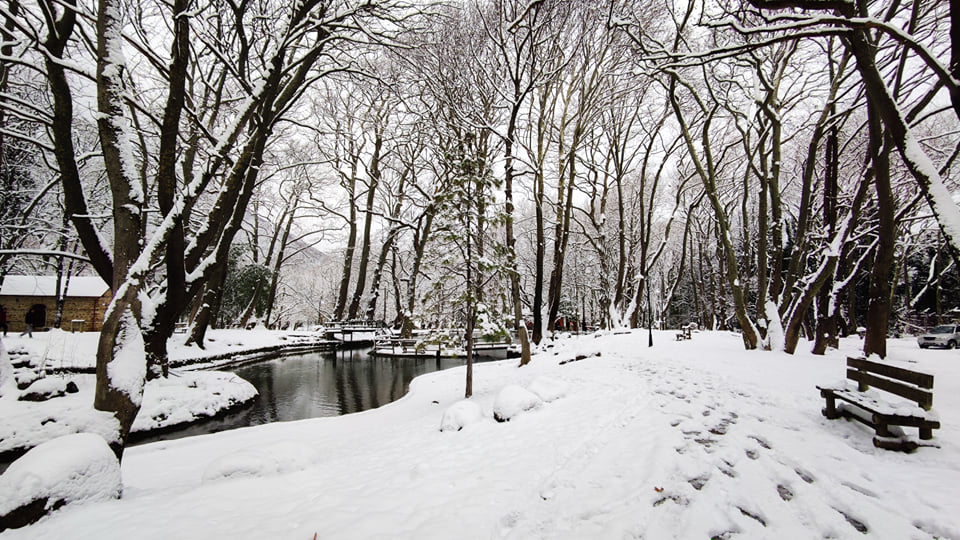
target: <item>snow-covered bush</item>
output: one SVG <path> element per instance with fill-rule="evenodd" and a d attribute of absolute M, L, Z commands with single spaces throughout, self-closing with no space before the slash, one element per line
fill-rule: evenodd
<path fill-rule="evenodd" d="M 444 413 L 441 423 L 440 431 L 458 431 L 471 424 L 478 422 L 483 419 L 483 415 L 481 407 L 475 402 L 468 400 L 462 400 L 448 407 Z"/>
<path fill-rule="evenodd" d="M 65 505 L 80 502 L 118 498 L 122 490 L 121 474 L 118 460 L 103 438 L 95 434 L 81 433 L 57 438 L 37 446 L 15 461 L 0 477 L 0 531 L 24 526 Z"/>
<path fill-rule="evenodd" d="M 564 396 L 567 394 L 569 387 L 565 382 L 549 377 L 541 376 L 534 380 L 529 386 L 529 390 L 535 394 L 545 402 L 551 402 Z"/>
<path fill-rule="evenodd" d="M 541 406 L 543 402 L 540 397 L 528 390 L 516 385 L 510 385 L 502 389 L 497 396 L 494 402 L 493 410 L 495 419 L 499 422 L 506 422 L 521 413 Z"/>
<path fill-rule="evenodd" d="M 256 477 L 300 471 L 318 463 L 320 456 L 314 448 L 306 444 L 288 440 L 238 451 L 223 456 L 210 463 L 204 470 L 202 478 L 203 483 L 229 478 Z"/>
<path fill-rule="evenodd" d="M 484 303 L 477 304 L 477 312 L 475 332 L 475 336 L 481 341 L 488 343 L 510 341 L 510 337 L 508 328 L 508 324 L 512 324 L 512 318 L 498 313 L 493 310 Z"/>

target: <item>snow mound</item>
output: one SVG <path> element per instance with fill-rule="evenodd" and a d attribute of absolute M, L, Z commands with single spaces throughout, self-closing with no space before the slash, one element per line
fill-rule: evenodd
<path fill-rule="evenodd" d="M 13 511 L 32 505 L 42 505 L 41 513 L 16 526 L 25 525 L 39 518 L 45 513 L 70 503 L 118 498 L 122 490 L 121 474 L 118 460 L 104 439 L 97 434 L 79 433 L 58 438 L 42 444 L 32 449 L 13 463 L 0 478 L 0 516 L 9 516 Z"/>
<path fill-rule="evenodd" d="M 206 483 L 230 478 L 257 477 L 301 471 L 319 462 L 320 458 L 319 453 L 312 447 L 304 443 L 288 440 L 235 452 L 218 458 L 207 466 L 203 473 L 202 482 Z"/>
<path fill-rule="evenodd" d="M 0 397 L 7 395 L 15 395 L 17 390 L 16 385 L 16 381 L 14 377 L 13 367 L 2 340 L 0 340 Z"/>
<path fill-rule="evenodd" d="M 141 408 L 132 428 L 133 432 L 147 431 L 195 421 L 199 419 L 213 417 L 226 410 L 254 399 L 258 394 L 256 388 L 247 381 L 232 373 L 207 371 L 177 372 L 169 377 L 153 380 L 146 384 Z"/>
<path fill-rule="evenodd" d="M 500 391 L 495 400 L 493 405 L 494 417 L 498 422 L 505 422 L 510 420 L 522 412 L 537 408 L 543 404 L 543 400 L 531 391 L 516 385 L 511 385 L 505 387 Z"/>
<path fill-rule="evenodd" d="M 528 387 L 530 391 L 538 396 L 543 402 L 551 402 L 563 397 L 567 394 L 569 387 L 567 383 L 550 377 L 542 376 L 535 379 Z"/>
<path fill-rule="evenodd" d="M 471 424 L 481 421 L 483 418 L 482 410 L 479 404 L 469 400 L 462 400 L 448 407 L 444 413 L 441 423 L 440 431 L 458 431 Z"/>
<path fill-rule="evenodd" d="M 23 392 L 18 399 L 22 401 L 44 401 L 55 398 L 64 396 L 68 393 L 77 393 L 78 389 L 77 384 L 59 377 L 43 377 L 31 383 Z"/>

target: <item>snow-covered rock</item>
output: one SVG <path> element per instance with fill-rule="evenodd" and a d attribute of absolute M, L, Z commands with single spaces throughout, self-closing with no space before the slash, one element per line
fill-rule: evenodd
<path fill-rule="evenodd" d="M 481 421 L 484 417 L 480 405 L 473 401 L 467 400 L 463 400 L 455 403 L 446 409 L 441 422 L 440 431 L 458 431 L 471 424 Z"/>
<path fill-rule="evenodd" d="M 493 405 L 494 418 L 499 422 L 505 422 L 510 420 L 522 412 L 537 408 L 542 405 L 543 401 L 540 397 L 525 388 L 515 385 L 505 386 L 498 394 Z"/>
<path fill-rule="evenodd" d="M 18 399 L 22 401 L 33 401 L 38 402 L 64 396 L 68 393 L 77 393 L 79 390 L 78 386 L 72 381 L 59 377 L 45 377 L 37 380 L 30 384 L 21 394 Z"/>
<path fill-rule="evenodd" d="M 122 490 L 121 474 L 118 460 L 104 439 L 96 434 L 80 433 L 57 438 L 35 447 L 13 463 L 0 477 L 0 531 L 24 526 L 65 505 L 80 502 L 118 498 Z"/>
<path fill-rule="evenodd" d="M 162 378 L 151 381 L 145 385 L 142 407 L 132 427 L 133 433 L 189 423 L 199 419 L 213 417 L 232 408 L 249 402 L 258 396 L 255 386 L 231 372 L 198 371 L 196 372 L 176 372 L 168 378 Z"/>
<path fill-rule="evenodd" d="M 27 388 L 42 377 L 42 374 L 38 371 L 30 369 L 21 369 L 15 371 L 16 384 L 18 389 L 23 390 Z"/>
<path fill-rule="evenodd" d="M 563 397 L 567 394 L 569 387 L 567 383 L 551 377 L 541 376 L 532 381 L 528 388 L 532 392 L 545 402 L 551 402 Z"/>
<path fill-rule="evenodd" d="M 287 440 L 275 443 L 242 450 L 225 455 L 213 461 L 205 469 L 201 478 L 204 483 L 230 478 L 251 477 L 257 477 L 301 471 L 319 462 L 319 453 L 312 447 L 301 442 Z"/>

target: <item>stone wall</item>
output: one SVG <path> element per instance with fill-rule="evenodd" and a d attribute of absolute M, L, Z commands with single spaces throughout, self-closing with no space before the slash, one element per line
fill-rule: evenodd
<path fill-rule="evenodd" d="M 104 312 L 110 300 L 109 294 L 99 298 L 69 298 L 65 299 L 61 328 L 67 331 L 101 331 Z M 28 310 L 35 305 L 42 305 L 45 309 L 45 328 L 53 327 L 56 316 L 56 299 L 52 297 L 26 296 L 1 296 L 0 305 L 6 307 L 9 332 L 21 332 L 25 330 L 24 318 Z M 83 322 L 74 324 L 74 320 Z"/>

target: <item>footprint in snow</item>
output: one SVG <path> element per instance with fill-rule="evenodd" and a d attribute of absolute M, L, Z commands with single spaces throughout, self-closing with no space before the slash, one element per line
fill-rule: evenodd
<path fill-rule="evenodd" d="M 687 506 L 690 502 L 685 498 L 676 494 L 671 494 L 669 495 L 665 495 L 655 501 L 653 504 L 654 507 L 658 507 L 668 501 L 671 501 L 681 506 Z"/>
<path fill-rule="evenodd" d="M 735 424 L 738 417 L 735 413 L 731 413 L 728 417 L 721 420 L 719 424 L 713 428 L 708 431 L 716 435 L 725 435 L 730 425 Z"/>
<path fill-rule="evenodd" d="M 868 526 L 863 522 L 847 513 L 838 509 L 834 509 L 843 516 L 846 521 L 855 529 L 859 532 L 863 534 L 868 534 L 869 530 Z"/>
<path fill-rule="evenodd" d="M 767 450 L 773 449 L 772 448 L 772 447 L 766 440 L 761 437 L 755 435 L 751 435 L 748 437 L 754 440 L 763 448 Z"/>
<path fill-rule="evenodd" d="M 688 482 L 695 490 L 700 491 L 705 486 L 709 479 L 709 476 L 703 475 L 695 478 L 689 479 Z"/>
<path fill-rule="evenodd" d="M 813 484 L 815 480 L 812 474 L 805 470 L 800 468 L 796 468 L 795 471 L 798 476 L 805 482 L 808 484 Z"/>
<path fill-rule="evenodd" d="M 766 520 L 761 516 L 757 514 L 747 510 L 741 507 L 737 507 L 740 512 L 744 515 L 755 520 L 765 527 L 767 526 Z"/>

